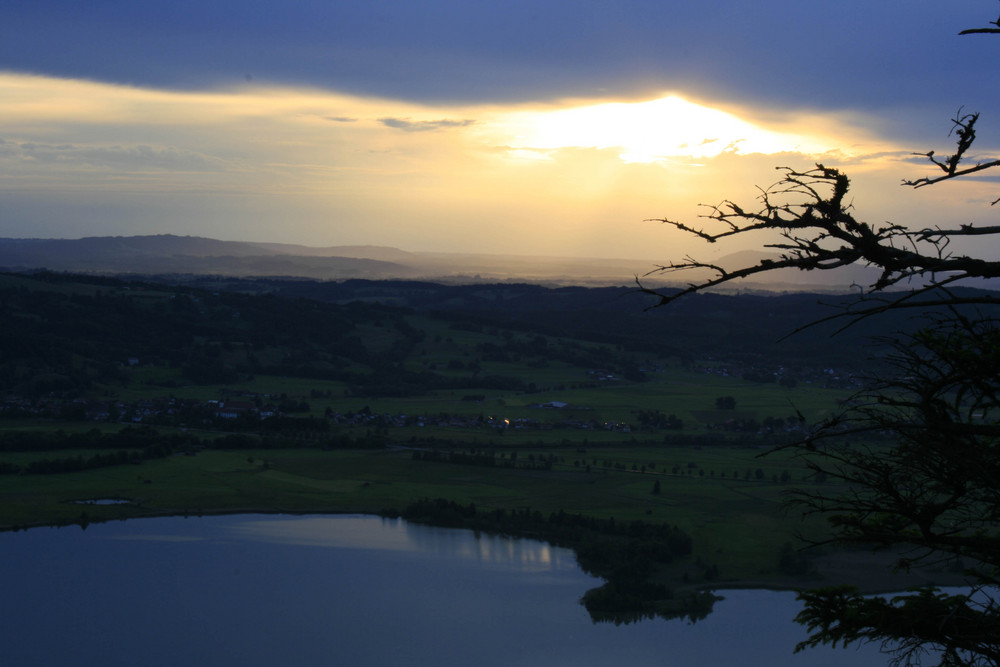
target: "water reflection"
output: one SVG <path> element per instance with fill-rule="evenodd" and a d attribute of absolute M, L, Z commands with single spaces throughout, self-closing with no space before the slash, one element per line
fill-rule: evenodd
<path fill-rule="evenodd" d="M 333 548 L 407 552 L 413 555 L 430 554 L 472 561 L 484 567 L 499 567 L 526 572 L 541 572 L 576 568 L 576 560 L 571 551 L 531 540 L 476 533 L 471 540 L 469 531 L 412 524 L 400 519 L 381 518 L 368 516 L 347 516 L 321 517 L 289 517 L 243 520 L 228 527 L 233 538 L 279 544 Z"/>
<path fill-rule="evenodd" d="M 131 499 L 118 498 L 95 498 L 91 499 L 86 499 L 71 501 L 73 504 L 92 505 L 125 505 L 134 503 Z"/>
<path fill-rule="evenodd" d="M 276 544 L 323 547 L 345 549 L 371 549 L 387 551 L 413 551 L 418 549 L 407 535 L 403 521 L 362 516 L 347 516 L 329 517 L 320 516 L 316 517 L 285 517 L 269 519 L 242 520 L 229 526 L 227 532 L 237 539 L 258 541 Z M 381 529 L 373 531 L 373 523 L 381 523 Z"/>
<path fill-rule="evenodd" d="M 169 534 L 139 534 L 137 535 L 121 535 L 113 537 L 112 539 L 124 541 L 158 542 L 171 543 L 202 542 L 208 538 L 200 536 Z"/>
<path fill-rule="evenodd" d="M 497 566 L 516 569 L 523 572 L 576 569 L 576 559 L 572 552 L 566 549 L 554 548 L 546 543 L 530 540 L 475 533 L 473 539 L 469 540 L 469 531 L 405 524 L 408 535 L 421 550 L 431 553 L 445 553 L 477 562 L 480 566 Z"/>

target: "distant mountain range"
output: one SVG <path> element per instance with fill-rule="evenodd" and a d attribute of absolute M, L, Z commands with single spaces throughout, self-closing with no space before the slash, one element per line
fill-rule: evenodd
<path fill-rule="evenodd" d="M 8 271 L 50 270 L 59 272 L 154 275 L 189 274 L 241 277 L 297 277 L 323 280 L 368 279 L 428 280 L 447 283 L 522 282 L 555 285 L 628 285 L 657 266 L 656 262 L 640 260 L 476 254 L 409 252 L 391 247 L 371 246 L 312 247 L 288 244 L 227 241 L 192 236 L 154 235 L 119 237 L 91 237 L 79 239 L 26 239 L 0 238 L 0 269 Z M 844 291 L 854 284 L 870 284 L 877 274 L 867 267 L 854 267 L 836 272 L 802 272 L 792 269 L 773 272 L 757 281 L 732 284 L 731 289 L 763 289 L 773 291 Z M 642 282 L 656 287 L 684 284 L 707 276 L 686 272 L 647 276 Z M 745 250 L 713 261 L 729 269 L 746 266 L 768 255 Z"/>

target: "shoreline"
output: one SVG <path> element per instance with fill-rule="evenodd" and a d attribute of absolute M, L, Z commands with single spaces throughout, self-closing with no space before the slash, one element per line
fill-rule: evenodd
<path fill-rule="evenodd" d="M 809 575 L 776 575 L 772 577 L 726 579 L 710 582 L 681 582 L 680 577 L 672 574 L 670 566 L 663 568 L 655 579 L 667 583 L 676 593 L 717 593 L 729 590 L 765 590 L 794 592 L 838 585 L 854 586 L 863 595 L 889 594 L 922 587 L 969 586 L 961 572 L 950 572 L 937 568 L 922 568 L 904 572 L 892 571 L 892 562 L 900 556 L 898 552 L 872 550 L 844 549 L 820 555 L 812 560 L 817 570 Z M 80 504 L 82 514 L 74 520 L 54 520 L 17 524 L 0 525 L 0 532 L 11 532 L 48 527 L 55 528 L 78 526 L 84 529 L 91 524 L 150 518 L 193 517 L 261 514 L 259 515 L 318 516 L 354 515 L 393 517 L 416 523 L 425 523 L 393 514 L 386 509 L 376 511 L 369 508 L 336 508 L 280 509 L 272 507 L 242 507 L 236 508 L 147 510 L 139 514 L 116 511 L 127 508 L 146 509 L 136 504 L 90 504 L 78 501 L 66 501 Z M 552 542 L 540 535 L 519 535 L 503 532 L 510 537 Z M 101 516 L 91 516 L 87 509 L 102 508 Z M 467 528 L 455 528 L 459 530 L 472 530 Z"/>

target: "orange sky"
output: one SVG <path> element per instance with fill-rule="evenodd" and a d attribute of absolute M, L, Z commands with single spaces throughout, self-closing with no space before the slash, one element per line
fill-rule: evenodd
<path fill-rule="evenodd" d="M 947 215 L 987 220 L 994 187 L 973 181 L 939 186 L 932 194 L 901 189 L 899 179 L 929 173 L 909 154 L 917 147 L 900 145 L 882 135 L 879 118 L 803 109 L 782 112 L 689 99 L 668 92 L 641 99 L 570 99 L 536 103 L 430 105 L 340 94 L 318 89 L 246 85 L 224 90 L 172 91 L 0 72 L 0 192 L 17 216 L 0 219 L 1 236 L 68 237 L 167 233 L 315 245 L 373 244 L 428 251 L 509 253 L 657 259 L 691 251 L 699 245 L 647 219 L 665 216 L 693 221 L 699 205 L 733 197 L 750 204 L 757 186 L 771 184 L 777 166 L 806 168 L 818 161 L 843 167 L 855 178 L 857 209 L 876 221 L 903 216 L 912 224 L 929 225 Z"/>

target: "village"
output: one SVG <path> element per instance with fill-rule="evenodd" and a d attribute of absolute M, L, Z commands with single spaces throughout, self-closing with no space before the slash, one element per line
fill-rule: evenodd
<path fill-rule="evenodd" d="M 458 429 L 537 430 L 565 429 L 602 430 L 628 433 L 632 430 L 629 424 L 576 419 L 546 420 L 529 417 L 470 416 L 445 414 L 421 415 L 374 412 L 367 406 L 357 411 L 339 412 L 327 407 L 322 418 L 307 416 L 311 406 L 304 400 L 291 400 L 284 396 L 223 390 L 224 398 L 208 400 L 186 399 L 171 397 L 145 399 L 130 403 L 114 400 L 89 399 L 31 398 L 8 396 L 0 400 L 0 418 L 38 418 L 51 420 L 133 424 L 240 431 L 268 426 L 269 420 L 286 426 L 289 420 L 297 421 L 300 430 L 328 430 L 332 426 L 361 426 L 375 428 L 413 427 L 441 427 Z M 532 410 L 588 410 L 557 401 L 529 406 Z"/>

